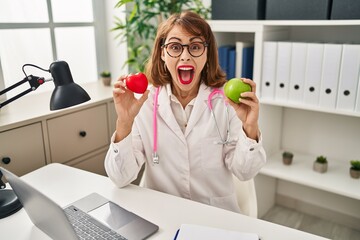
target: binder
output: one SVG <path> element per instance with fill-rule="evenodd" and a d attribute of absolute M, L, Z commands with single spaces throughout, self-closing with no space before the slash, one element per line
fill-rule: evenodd
<path fill-rule="evenodd" d="M 252 46 L 250 47 L 244 47 L 243 50 L 242 70 L 242 77 L 252 79 L 253 77 L 253 70 L 254 52 L 254 47 Z"/>
<path fill-rule="evenodd" d="M 341 63 L 340 71 L 339 84 L 336 109 L 346 110 L 353 111 L 355 110 L 355 104 L 359 77 L 360 55 L 360 45 L 356 44 L 344 44 L 343 47 Z"/>
<path fill-rule="evenodd" d="M 301 43 L 293 42 L 292 45 L 291 63 L 290 70 L 290 82 L 288 100 L 294 102 L 302 102 L 303 100 L 304 89 L 305 81 L 305 75 L 307 55 L 307 44 L 305 43 Z"/>
<path fill-rule="evenodd" d="M 236 52 L 235 48 L 231 48 L 229 51 L 228 60 L 228 74 L 227 78 L 230 79 L 235 78 L 235 70 L 236 66 L 235 68 L 236 62 Z"/>
<path fill-rule="evenodd" d="M 359 84 L 360 78 L 360 72 L 359 74 L 358 86 L 357 93 L 357 98 L 355 106 L 355 111 L 359 113 L 360 113 L 360 82 Z"/>
<path fill-rule="evenodd" d="M 291 57 L 292 43 L 290 42 L 278 42 L 277 51 L 276 73 L 275 97 L 276 100 L 287 100 L 288 96 L 289 86 L 290 71 Z"/>
<path fill-rule="evenodd" d="M 307 50 L 307 56 L 305 76 L 304 100 L 305 104 L 315 105 L 319 105 L 320 91 L 320 87 L 322 70 L 323 56 L 324 48 L 324 44 L 316 43 L 308 43 Z"/>
<path fill-rule="evenodd" d="M 260 91 L 262 100 L 263 99 L 273 99 L 275 95 L 276 72 L 277 52 L 277 42 L 271 41 L 267 41 L 263 43 L 263 50 L 262 69 L 262 73 L 261 86 Z"/>
<path fill-rule="evenodd" d="M 222 69 L 226 74 L 227 78 L 229 75 L 229 68 L 228 70 L 229 64 L 229 54 L 230 50 L 235 48 L 234 46 L 230 45 L 223 45 L 225 46 L 220 46 L 218 49 L 219 63 Z"/>
<path fill-rule="evenodd" d="M 324 44 L 324 55 L 323 62 L 321 83 L 320 90 L 320 97 L 319 106 L 329 109 L 336 109 L 336 100 L 338 89 L 339 76 L 342 51 L 342 44 Z"/>
<path fill-rule="evenodd" d="M 236 78 L 240 78 L 243 76 L 242 71 L 243 52 L 243 50 L 244 48 L 253 46 L 253 43 L 251 42 L 244 42 L 238 41 L 235 46 L 236 54 L 236 65 L 235 76 Z"/>

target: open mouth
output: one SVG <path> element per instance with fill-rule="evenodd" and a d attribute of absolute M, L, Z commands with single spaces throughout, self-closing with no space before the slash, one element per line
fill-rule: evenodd
<path fill-rule="evenodd" d="M 194 75 L 194 67 L 189 65 L 178 66 L 178 73 L 179 79 L 182 84 L 190 84 L 192 82 Z"/>

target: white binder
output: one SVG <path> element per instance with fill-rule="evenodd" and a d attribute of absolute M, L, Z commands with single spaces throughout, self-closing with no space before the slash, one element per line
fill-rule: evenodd
<path fill-rule="evenodd" d="M 275 99 L 278 100 L 287 100 L 288 96 L 289 86 L 290 71 L 291 57 L 292 43 L 290 42 L 278 42 L 277 50 L 276 77 L 275 95 Z"/>
<path fill-rule="evenodd" d="M 290 74 L 290 82 L 288 100 L 294 102 L 302 102 L 303 100 L 304 89 L 305 81 L 305 75 L 307 55 L 307 45 L 308 44 L 304 43 L 293 42 L 292 45 L 291 61 Z"/>
<path fill-rule="evenodd" d="M 277 42 L 267 41 L 263 43 L 262 75 L 261 86 L 261 98 L 264 99 L 274 99 L 275 92 L 276 74 L 277 49 Z"/>
<path fill-rule="evenodd" d="M 359 77 L 360 55 L 360 45 L 356 44 L 344 44 L 343 47 L 341 63 L 339 83 L 336 109 L 346 110 L 353 111 L 355 110 L 355 104 Z"/>
<path fill-rule="evenodd" d="M 336 109 L 336 100 L 338 89 L 339 76 L 341 59 L 342 51 L 342 44 L 324 44 L 324 55 L 322 71 L 322 75 L 320 91 L 320 100 L 319 105 L 324 108 L 332 109 Z"/>
<path fill-rule="evenodd" d="M 324 44 L 316 43 L 308 43 L 307 50 L 307 56 L 306 67 L 305 78 L 304 99 L 304 103 L 312 105 L 318 105 L 320 96 L 320 86 L 322 70 Z"/>

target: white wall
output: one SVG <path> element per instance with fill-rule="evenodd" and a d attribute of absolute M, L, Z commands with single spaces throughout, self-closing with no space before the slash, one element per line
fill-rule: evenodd
<path fill-rule="evenodd" d="M 120 40 L 114 37 L 120 32 L 116 31 L 114 32 L 110 31 L 115 25 L 115 16 L 121 18 L 125 19 L 124 8 L 120 9 L 114 7 L 118 1 L 114 0 L 109 0 L 105 1 L 106 19 L 106 25 L 108 30 L 107 43 L 107 50 L 109 58 L 109 63 L 111 73 L 112 71 L 113 82 L 120 76 L 128 73 L 127 65 L 124 69 L 123 67 L 125 62 L 128 57 L 126 44 L 120 44 Z"/>
<path fill-rule="evenodd" d="M 310 111 L 286 108 L 283 115 L 283 122 L 282 141 L 281 145 L 283 149 L 295 150 L 317 156 L 322 155 L 327 156 L 330 165 L 333 160 L 343 161 L 345 165 L 350 167 L 349 160 L 359 159 L 360 155 L 360 117 L 354 117 Z"/>

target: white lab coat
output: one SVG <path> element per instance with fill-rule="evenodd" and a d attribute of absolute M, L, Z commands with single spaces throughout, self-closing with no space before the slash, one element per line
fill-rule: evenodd
<path fill-rule="evenodd" d="M 237 212 L 241 212 L 238 206 L 232 178 L 232 173 L 241 180 L 249 180 L 255 176 L 266 161 L 265 151 L 262 146 L 261 135 L 258 143 L 246 137 L 241 124 L 232 107 L 228 107 L 229 111 L 230 127 L 232 144 L 225 145 L 215 144 L 220 138 L 213 118 L 207 102 L 212 89 L 202 84 L 192 110 L 185 132 L 181 130 L 172 112 L 170 105 L 170 98 L 165 87 L 162 87 L 158 97 L 157 126 L 158 130 L 157 135 L 158 146 L 159 164 L 154 164 L 152 160 L 153 146 L 153 107 L 155 88 L 151 87 L 149 97 L 142 107 L 135 120 L 131 134 L 119 143 L 114 143 L 114 135 L 105 160 L 105 169 L 111 180 L 119 187 L 127 186 L 136 178 L 143 164 L 146 164 L 144 175 L 144 186 L 156 190 Z M 227 127 L 227 119 L 223 97 L 217 94 L 212 99 L 212 103 L 217 122 L 223 138 L 225 139 Z"/>

